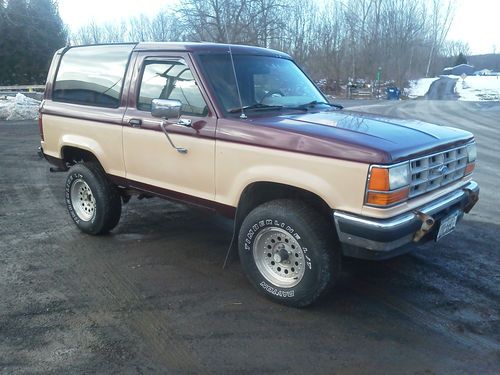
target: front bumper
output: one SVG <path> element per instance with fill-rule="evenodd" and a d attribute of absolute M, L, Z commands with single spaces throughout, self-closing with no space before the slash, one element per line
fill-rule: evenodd
<path fill-rule="evenodd" d="M 464 213 L 468 213 L 478 200 L 479 188 L 477 182 L 471 181 L 463 187 L 445 195 L 413 211 L 405 213 L 389 219 L 376 219 L 337 211 L 333 213 L 338 236 L 343 248 L 344 255 L 362 258 L 385 259 L 409 251 L 416 242 L 424 242 L 434 238 L 441 219 L 455 210 L 459 211 L 458 220 L 462 218 Z M 435 223 L 428 232 L 425 227 L 426 219 L 430 219 Z"/>

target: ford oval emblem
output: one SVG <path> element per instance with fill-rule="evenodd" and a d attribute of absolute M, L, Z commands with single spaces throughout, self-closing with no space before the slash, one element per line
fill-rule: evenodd
<path fill-rule="evenodd" d="M 445 165 L 440 166 L 437 170 L 437 172 L 441 175 L 442 175 L 446 174 L 449 170 L 449 168 Z"/>

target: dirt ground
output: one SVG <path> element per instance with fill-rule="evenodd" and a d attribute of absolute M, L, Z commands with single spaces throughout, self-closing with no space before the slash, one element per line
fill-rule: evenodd
<path fill-rule="evenodd" d="M 47 163 L 36 156 L 38 129 L 34 122 L 0 122 L 0 374 L 396 374 L 498 374 L 500 370 L 499 210 L 500 106 L 458 102 L 406 101 L 402 102 L 348 103 L 356 110 L 431 121 L 473 131 L 477 137 L 479 159 L 476 177 L 482 188 L 480 202 L 455 231 L 437 244 L 427 245 L 412 253 L 388 261 L 374 262 L 346 259 L 341 280 L 326 300 L 308 309 L 295 309 L 279 306 L 260 297 L 245 279 L 236 261 L 223 271 L 222 264 L 231 235 L 231 222 L 213 214 L 159 199 L 133 200 L 125 206 L 120 224 L 109 236 L 93 237 L 80 233 L 73 224 L 63 204 L 64 173 L 49 173 Z"/>

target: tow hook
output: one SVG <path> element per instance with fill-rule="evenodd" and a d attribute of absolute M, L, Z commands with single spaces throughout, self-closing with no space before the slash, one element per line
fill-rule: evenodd
<path fill-rule="evenodd" d="M 479 200 L 479 193 L 478 191 L 474 191 L 470 189 L 464 189 L 464 191 L 468 193 L 468 197 L 469 197 L 468 203 L 464 206 L 463 210 L 465 213 L 469 213 L 469 212 Z"/>
<path fill-rule="evenodd" d="M 422 225 L 420 229 L 416 232 L 413 238 L 413 241 L 416 242 L 420 241 L 424 235 L 426 235 L 432 228 L 435 222 L 435 220 L 430 216 L 424 213 L 419 211 L 415 211 L 415 213 L 420 220 L 422 221 Z"/>

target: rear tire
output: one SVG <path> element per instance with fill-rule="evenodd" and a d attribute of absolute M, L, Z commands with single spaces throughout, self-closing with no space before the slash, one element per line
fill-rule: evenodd
<path fill-rule="evenodd" d="M 239 234 L 239 254 L 243 269 L 248 279 L 257 290 L 269 299 L 288 306 L 302 307 L 310 305 L 325 295 L 339 277 L 341 268 L 341 252 L 334 235 L 334 229 L 322 215 L 303 202 L 291 200 L 275 200 L 263 204 L 254 209 L 243 221 Z"/>
<path fill-rule="evenodd" d="M 103 170 L 97 163 L 85 162 L 76 164 L 70 168 L 66 182 L 65 195 L 66 205 L 72 219 L 79 229 L 86 233 L 95 235 L 107 233 L 117 225 L 120 219 L 121 213 L 121 199 L 117 188 L 109 182 Z"/>

